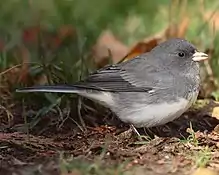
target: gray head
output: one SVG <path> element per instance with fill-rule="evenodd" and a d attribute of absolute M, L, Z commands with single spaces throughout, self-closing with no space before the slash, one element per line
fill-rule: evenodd
<path fill-rule="evenodd" d="M 152 53 L 157 55 L 156 58 L 162 59 L 163 64 L 167 64 L 167 65 L 171 66 L 175 64 L 179 68 L 184 66 L 182 65 L 196 65 L 198 64 L 194 62 L 196 62 L 207 59 L 208 57 L 208 55 L 204 53 L 198 51 L 194 45 L 184 39 L 174 38 L 175 39 L 170 39 L 162 43 L 153 49 L 151 52 Z"/>

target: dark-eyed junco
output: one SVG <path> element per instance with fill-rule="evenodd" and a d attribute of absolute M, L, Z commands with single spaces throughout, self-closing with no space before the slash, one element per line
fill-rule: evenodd
<path fill-rule="evenodd" d="M 124 122 L 131 124 L 138 128 L 141 127 L 151 127 L 161 125 L 171 121 L 177 118 L 189 108 L 196 99 L 198 95 L 200 85 L 199 68 L 199 61 L 207 59 L 208 55 L 202 52 L 198 52 L 195 46 L 185 40 L 175 38 L 177 39 L 171 39 L 157 46 L 149 52 L 145 53 L 125 62 L 114 65 L 107 66 L 98 70 L 90 75 L 84 80 L 71 85 L 67 85 L 37 86 L 18 89 L 17 92 L 50 92 L 73 93 L 80 95 L 99 102 L 109 108 Z"/>

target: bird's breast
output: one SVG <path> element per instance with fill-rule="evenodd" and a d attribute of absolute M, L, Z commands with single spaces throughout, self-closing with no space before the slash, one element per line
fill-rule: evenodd
<path fill-rule="evenodd" d="M 136 127 L 150 127 L 157 126 L 168 123 L 181 115 L 190 107 L 190 101 L 184 98 L 180 98 L 175 101 L 158 103 L 150 104 L 149 105 L 145 104 L 135 104 L 131 107 L 129 109 L 123 110 L 123 112 L 119 115 L 121 120 L 128 123 L 132 124 Z"/>

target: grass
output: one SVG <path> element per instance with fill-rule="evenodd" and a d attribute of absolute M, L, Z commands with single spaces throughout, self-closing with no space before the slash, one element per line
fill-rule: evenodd
<path fill-rule="evenodd" d="M 196 137 L 195 132 L 192 127 L 192 123 L 190 121 L 190 128 L 187 129 L 187 132 L 190 133 L 190 134 L 187 139 L 187 141 L 191 143 L 196 146 L 198 146 L 199 143 L 197 138 Z"/>
<path fill-rule="evenodd" d="M 63 174 L 72 173 L 84 174 L 89 175 L 89 174 L 102 175 L 102 174 L 111 175 L 115 174 L 118 175 L 123 175 L 125 170 L 128 163 L 128 161 L 117 165 L 106 165 L 103 160 L 103 156 L 104 157 L 106 153 L 104 149 L 103 149 L 102 153 L 98 156 L 97 156 L 95 160 L 91 162 L 80 159 L 77 159 L 71 156 L 72 157 L 65 157 L 62 153 L 59 160 L 60 169 Z"/>
<path fill-rule="evenodd" d="M 190 126 L 191 127 L 187 128 L 187 133 L 189 133 L 189 136 L 186 138 L 180 140 L 180 142 L 187 144 L 190 144 L 196 147 L 199 146 L 199 142 L 196 136 L 196 133 L 193 129 L 192 124 L 190 121 Z"/>
<path fill-rule="evenodd" d="M 79 160 L 72 157 L 61 157 L 60 160 L 59 164 L 62 174 L 74 173 L 77 174 L 84 174 L 88 175 L 93 174 L 99 175 L 103 174 L 110 175 L 120 175 L 131 174 L 137 172 L 141 173 L 142 175 L 144 171 L 140 172 L 138 169 L 140 167 L 133 167 L 128 169 L 126 168 L 128 165 L 128 161 L 117 165 L 107 165 L 107 166 L 98 158 L 91 163 L 91 162 L 86 161 L 79 159 Z M 191 158 L 193 160 L 195 168 L 205 168 L 211 160 L 212 152 L 210 148 L 204 146 L 203 150 L 197 151 L 193 151 L 193 154 Z"/>
<path fill-rule="evenodd" d="M 61 163 L 61 170 L 63 174 L 72 173 L 84 174 L 89 175 L 95 174 L 96 175 L 102 175 L 103 173 L 107 175 L 115 175 L 113 174 L 119 175 L 123 175 L 125 174 L 124 171 L 123 165 L 122 165 L 107 167 L 101 165 L 96 163 L 92 163 L 78 162 L 78 160 L 71 160 L 73 161 L 64 162 L 66 163 Z"/>
<path fill-rule="evenodd" d="M 180 141 L 185 144 L 190 144 L 191 150 L 191 152 L 189 158 L 192 159 L 195 165 L 195 167 L 199 168 L 203 168 L 207 166 L 210 161 L 211 161 L 213 152 L 211 148 L 209 146 L 205 145 L 201 145 L 197 137 L 196 136 L 196 132 L 193 130 L 192 125 L 190 122 L 190 128 L 187 129 L 187 132 L 191 134 L 186 138 Z"/>
<path fill-rule="evenodd" d="M 201 150 L 197 152 L 194 152 L 194 157 L 193 157 L 195 164 L 196 167 L 202 167 L 202 168 L 207 166 L 211 159 L 212 155 L 212 150 L 207 146 L 205 147 Z"/>
<path fill-rule="evenodd" d="M 179 141 L 184 144 L 189 146 L 190 150 L 188 153 L 184 153 L 186 154 L 185 157 L 192 160 L 195 168 L 206 168 L 212 160 L 212 156 L 214 152 L 213 152 L 212 148 L 211 148 L 207 145 L 201 145 L 201 144 L 196 136 L 196 132 L 193 130 L 192 125 L 190 122 L 190 128 L 188 128 L 187 132 L 191 133 L 190 134 L 188 137 L 182 140 Z"/>

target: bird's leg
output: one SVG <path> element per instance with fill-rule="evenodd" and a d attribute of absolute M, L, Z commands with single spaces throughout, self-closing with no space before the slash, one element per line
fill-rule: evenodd
<path fill-rule="evenodd" d="M 153 132 L 150 128 L 146 128 L 144 127 L 143 129 L 145 134 L 147 135 L 148 139 L 151 139 L 149 140 L 153 139 L 155 134 Z"/>
<path fill-rule="evenodd" d="M 145 128 L 144 126 L 143 130 L 144 129 L 145 134 L 150 135 L 154 135 L 154 134 L 151 130 L 150 128 Z"/>
<path fill-rule="evenodd" d="M 133 124 L 130 125 L 130 126 L 133 132 L 140 138 L 141 138 L 141 136 Z"/>
<path fill-rule="evenodd" d="M 151 137 L 149 135 L 145 136 L 146 135 L 140 135 L 140 134 L 137 130 L 134 125 L 131 124 L 130 127 L 132 131 L 136 134 L 139 141 L 147 141 L 151 140 Z M 144 129 L 145 129 L 145 128 L 144 127 Z M 150 132 L 151 132 L 151 131 L 150 130 Z"/>

